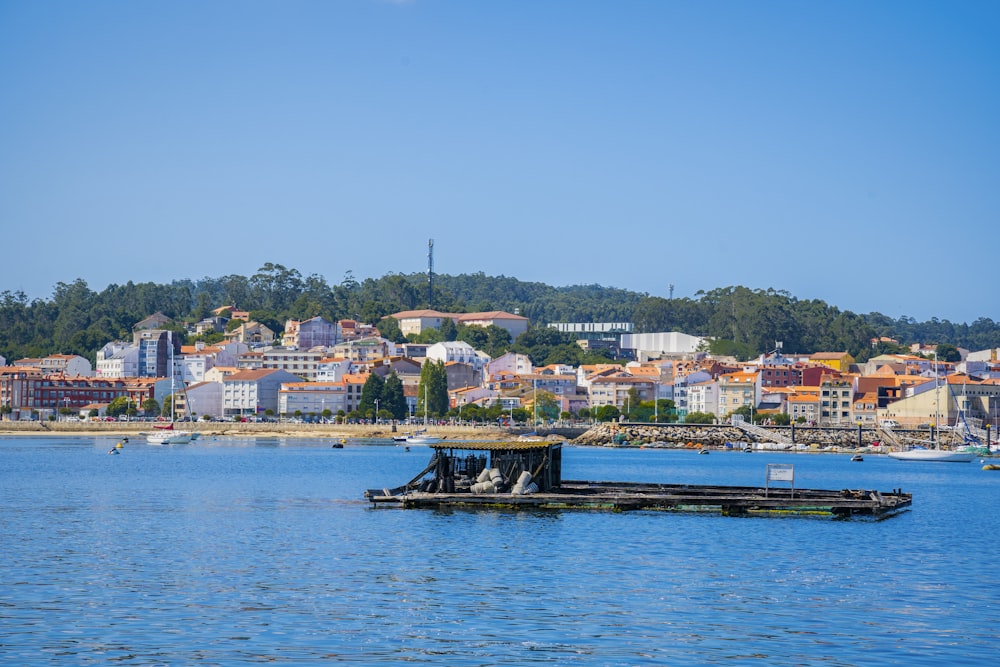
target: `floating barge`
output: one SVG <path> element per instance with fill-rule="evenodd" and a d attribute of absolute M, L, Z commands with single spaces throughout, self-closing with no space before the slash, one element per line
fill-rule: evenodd
<path fill-rule="evenodd" d="M 561 480 L 562 443 L 517 441 L 512 442 L 442 443 L 431 445 L 432 456 L 427 466 L 409 482 L 400 487 L 366 490 L 365 495 L 373 507 L 432 508 L 595 509 L 613 511 L 646 510 L 713 512 L 729 515 L 778 514 L 882 517 L 892 515 L 911 504 L 912 496 L 899 490 L 884 492 L 868 490 L 824 490 L 765 487 L 718 486 Z M 768 479 L 789 479 L 779 476 Z"/>

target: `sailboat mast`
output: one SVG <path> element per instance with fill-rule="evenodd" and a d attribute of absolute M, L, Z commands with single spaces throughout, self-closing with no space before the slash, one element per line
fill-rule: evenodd
<path fill-rule="evenodd" d="M 934 356 L 935 391 L 935 406 L 934 429 L 939 437 L 940 431 L 939 380 L 938 357 L 935 349 Z"/>

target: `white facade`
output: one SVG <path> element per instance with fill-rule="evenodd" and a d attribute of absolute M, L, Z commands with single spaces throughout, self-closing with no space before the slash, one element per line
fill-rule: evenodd
<path fill-rule="evenodd" d="M 718 384 L 714 380 L 705 382 L 688 385 L 688 394 L 687 398 L 688 406 L 688 413 L 697 412 L 715 414 L 717 417 L 719 412 L 718 395 Z"/>
<path fill-rule="evenodd" d="M 225 416 L 252 416 L 270 409 L 274 412 L 278 412 L 278 394 L 281 384 L 301 381 L 298 377 L 283 370 L 253 370 L 240 372 L 223 379 L 223 407 Z"/>
<path fill-rule="evenodd" d="M 346 387 L 343 382 L 311 382 L 309 383 L 284 383 L 279 391 L 278 398 L 278 414 L 289 416 L 297 413 L 322 415 L 325 410 L 329 410 L 332 415 L 337 415 L 341 410 L 345 413 L 349 412 Z"/>
<path fill-rule="evenodd" d="M 72 376 L 91 377 L 95 374 L 91 363 L 86 359 L 78 355 L 66 355 L 58 354 L 42 358 L 39 363 L 39 367 L 44 374 L 61 373 L 67 376 Z"/>
<path fill-rule="evenodd" d="M 395 343 L 381 337 L 367 337 L 338 344 L 332 348 L 332 353 L 339 357 L 342 357 L 359 364 L 367 363 L 397 354 Z"/>
<path fill-rule="evenodd" d="M 178 372 L 180 378 L 186 384 L 198 383 L 205 381 L 205 373 L 209 370 L 214 367 L 214 355 L 206 354 L 195 354 L 191 355 L 186 355 L 181 359 L 177 360 Z"/>
<path fill-rule="evenodd" d="M 315 317 L 305 321 L 287 320 L 282 342 L 285 346 L 303 349 L 310 349 L 314 347 L 329 347 L 335 345 L 343 340 L 341 324 L 328 321 L 321 317 Z"/>
<path fill-rule="evenodd" d="M 185 397 L 185 414 L 193 419 L 200 419 L 206 415 L 215 418 L 221 418 L 223 414 L 223 382 L 200 382 L 187 387 L 184 393 Z"/>
<path fill-rule="evenodd" d="M 328 383 L 333 382 L 341 382 L 344 376 L 353 372 L 353 363 L 349 359 L 341 358 L 328 358 L 320 361 L 317 366 L 316 373 L 316 381 Z"/>
<path fill-rule="evenodd" d="M 137 377 L 139 368 L 139 348 L 133 344 L 120 341 L 116 341 L 107 344 L 98 351 L 96 357 L 96 375 L 103 378 L 118 379 L 129 377 Z"/>
<path fill-rule="evenodd" d="M 427 360 L 444 363 L 455 362 L 471 365 L 476 373 L 482 373 L 489 358 L 477 352 L 471 345 L 463 341 L 436 342 L 427 349 Z"/>
<path fill-rule="evenodd" d="M 634 350 L 637 359 L 644 355 L 649 356 L 672 355 L 683 355 L 695 353 L 705 340 L 704 338 L 693 336 L 679 332 L 667 332 L 663 333 L 624 334 L 621 338 L 621 349 L 626 350 Z"/>
<path fill-rule="evenodd" d="M 490 377 L 503 372 L 511 373 L 515 375 L 525 375 L 533 373 L 534 369 L 530 359 L 527 355 L 511 352 L 507 352 L 488 363 L 487 372 Z"/>

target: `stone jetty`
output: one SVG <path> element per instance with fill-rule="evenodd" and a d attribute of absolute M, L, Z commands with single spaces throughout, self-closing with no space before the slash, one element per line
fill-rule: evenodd
<path fill-rule="evenodd" d="M 584 433 L 572 440 L 573 444 L 586 445 L 611 445 L 630 446 L 653 445 L 680 447 L 724 447 L 728 443 L 745 443 L 749 444 L 777 442 L 783 438 L 791 441 L 794 446 L 852 449 L 870 447 L 880 438 L 875 430 L 852 427 L 829 428 L 807 427 L 764 427 L 764 431 L 773 433 L 776 437 L 767 440 L 766 436 L 746 432 L 730 424 L 664 424 L 602 423 L 594 426 Z"/>

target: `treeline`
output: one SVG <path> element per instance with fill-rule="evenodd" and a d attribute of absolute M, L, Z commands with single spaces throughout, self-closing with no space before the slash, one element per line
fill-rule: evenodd
<path fill-rule="evenodd" d="M 881 337 L 895 338 L 901 348 L 911 343 L 948 344 L 975 350 L 1000 347 L 1000 325 L 987 318 L 960 324 L 935 319 L 922 323 L 909 318 L 892 319 L 878 313 L 863 315 L 843 311 L 820 300 L 800 300 L 783 291 L 727 287 L 697 294 L 695 298 L 666 299 L 630 291 L 593 285 L 558 287 L 503 276 L 469 275 L 434 275 L 433 294 L 425 274 L 393 274 L 357 281 L 349 270 L 336 285 L 317 274 L 305 276 L 280 264 L 266 264 L 250 277 L 238 275 L 175 281 L 167 285 L 149 283 L 114 285 L 96 293 L 83 280 L 57 284 L 50 299 L 28 300 L 22 292 L 0 291 L 0 353 L 10 361 L 58 353 L 77 354 L 93 360 L 98 349 L 111 340 L 130 339 L 133 324 L 158 311 L 180 322 L 197 322 L 219 306 L 231 305 L 250 311 L 251 317 L 280 332 L 286 320 L 321 316 L 332 321 L 347 318 L 373 324 L 398 311 L 427 308 L 448 312 L 507 311 L 529 317 L 534 329 L 509 345 L 530 353 L 537 364 L 573 356 L 573 338 L 543 328 L 551 322 L 633 322 L 637 333 L 675 331 L 714 338 L 713 349 L 745 358 L 774 349 L 781 340 L 784 352 L 847 351 L 859 359 L 898 348 L 887 344 L 872 349 L 871 339 Z"/>

